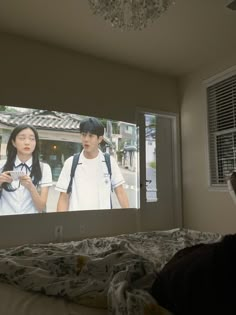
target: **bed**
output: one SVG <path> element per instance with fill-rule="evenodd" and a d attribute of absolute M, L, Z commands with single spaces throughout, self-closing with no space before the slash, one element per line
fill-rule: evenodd
<path fill-rule="evenodd" d="M 76 315 L 100 315 L 104 314 L 125 315 L 149 315 L 153 314 L 162 315 L 172 314 L 167 310 L 161 307 L 153 297 L 150 290 L 156 276 L 177 252 L 184 248 L 201 243 L 214 243 L 222 240 L 222 235 L 215 233 L 203 232 L 179 228 L 166 231 L 138 232 L 133 234 L 128 234 L 109 237 L 94 238 L 62 243 L 36 244 L 29 244 L 0 250 L 0 294 L 1 298 L 0 309 L 0 314 L 11 315 L 35 315 L 39 314 Z"/>

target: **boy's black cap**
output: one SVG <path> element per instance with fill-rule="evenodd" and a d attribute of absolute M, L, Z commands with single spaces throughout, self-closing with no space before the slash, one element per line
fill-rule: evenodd
<path fill-rule="evenodd" d="M 91 117 L 83 119 L 80 123 L 80 133 L 89 133 L 94 134 L 98 136 L 103 136 L 104 134 L 104 127 L 100 121 L 97 118 Z"/>

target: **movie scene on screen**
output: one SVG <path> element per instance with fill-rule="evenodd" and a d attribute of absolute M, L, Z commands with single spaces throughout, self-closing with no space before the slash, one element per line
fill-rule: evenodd
<path fill-rule="evenodd" d="M 91 147 L 91 143 L 87 143 L 87 129 L 81 131 L 81 122 L 91 118 L 104 127 L 104 135 L 96 135 L 94 145 L 98 144 L 98 149 L 101 156 L 109 156 L 109 162 L 105 159 L 102 166 L 103 170 L 95 169 L 90 172 L 96 172 L 101 176 L 107 172 L 105 180 L 110 186 L 110 209 L 123 208 L 116 191 L 116 186 L 121 183 L 128 201 L 128 208 L 139 208 L 140 195 L 139 190 L 139 138 L 137 125 L 133 123 L 106 118 L 86 116 L 78 113 L 70 113 L 41 109 L 14 106 L 0 105 L 0 196 L 0 215 L 28 213 L 24 211 L 24 206 L 28 203 L 21 205 L 22 211 L 7 211 L 6 203 L 11 203 L 12 195 L 16 196 L 15 202 L 21 196 L 20 200 L 32 197 L 29 186 L 29 179 L 33 182 L 38 192 L 46 195 L 46 208 L 39 212 L 57 212 L 58 202 L 61 192 L 65 192 L 65 186 L 62 190 L 56 186 L 62 182 L 64 186 L 67 178 L 64 182 L 65 170 L 60 180 L 63 168 L 67 168 L 69 182 L 71 165 L 74 154 L 81 153 L 76 167 L 83 167 L 83 152 Z M 84 196 L 87 189 L 91 190 L 86 193 L 87 198 L 93 198 L 93 188 L 85 184 L 87 174 L 82 174 L 76 185 L 82 185 Z M 31 126 L 37 132 L 38 138 L 30 129 L 28 133 L 23 132 L 19 126 Z M 103 183 L 96 189 L 97 199 L 105 198 L 102 191 Z M 30 161 L 20 161 L 22 156 L 32 157 Z M 95 210 L 85 207 L 81 209 L 74 206 L 73 210 Z M 37 166 L 41 171 L 41 178 L 37 180 L 38 176 Z M 67 159 L 71 159 L 71 163 L 68 167 Z M 34 166 L 32 161 L 37 161 L 38 165 Z M 72 196 L 72 192 L 66 192 L 69 197 Z M 111 173 L 107 164 L 111 163 Z M 102 204 L 101 209 L 109 209 Z M 18 134 L 11 134 L 17 130 Z M 74 190 L 75 183 L 71 186 Z M 80 184 L 83 178 L 84 184 Z M 76 198 L 73 203 L 76 204 Z"/>

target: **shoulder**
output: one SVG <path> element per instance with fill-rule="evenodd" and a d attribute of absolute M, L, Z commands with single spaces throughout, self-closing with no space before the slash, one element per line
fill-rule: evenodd
<path fill-rule="evenodd" d="M 99 153 L 103 156 L 103 159 L 106 159 L 116 162 L 115 158 L 109 153 L 107 152 L 103 152 Z"/>
<path fill-rule="evenodd" d="M 103 161 L 110 161 L 111 164 L 117 164 L 117 162 L 115 158 L 109 153 L 105 152 L 101 152 L 100 154 L 102 158 Z"/>
<path fill-rule="evenodd" d="M 43 178 L 46 176 L 46 177 L 48 176 L 52 176 L 52 171 L 50 165 L 48 163 L 40 162 L 40 165 Z"/>
<path fill-rule="evenodd" d="M 63 166 L 66 165 L 70 164 L 68 165 L 72 164 L 73 159 L 74 155 L 71 156 L 66 159 L 65 160 L 63 164 Z"/>
<path fill-rule="evenodd" d="M 50 165 L 48 163 L 40 162 L 40 166 L 42 174 L 42 176 L 40 184 L 41 188 L 42 187 L 52 186 L 52 173 Z"/>
<path fill-rule="evenodd" d="M 109 154 L 110 160 L 110 164 L 112 176 L 114 178 L 122 176 L 121 173 L 121 171 L 117 161 L 114 156 L 110 155 Z"/>
<path fill-rule="evenodd" d="M 64 165 L 71 165 L 74 158 L 74 154 L 73 156 L 71 156 L 65 160 Z"/>
<path fill-rule="evenodd" d="M 72 156 L 71 156 L 65 160 L 64 164 L 63 165 L 63 169 L 70 169 L 72 165 L 74 155 Z"/>
<path fill-rule="evenodd" d="M 116 159 L 115 160 L 115 156 L 114 158 L 111 154 L 110 156 L 110 160 L 112 167 L 114 166 L 118 166 L 118 163 Z"/>

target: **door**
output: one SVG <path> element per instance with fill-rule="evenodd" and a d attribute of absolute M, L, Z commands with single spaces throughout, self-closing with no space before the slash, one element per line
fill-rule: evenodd
<path fill-rule="evenodd" d="M 140 139 L 139 141 L 141 150 L 140 151 L 140 207 L 139 230 L 160 230 L 170 229 L 182 226 L 181 191 L 179 143 L 178 115 L 174 115 L 143 112 L 139 114 L 139 131 Z"/>

